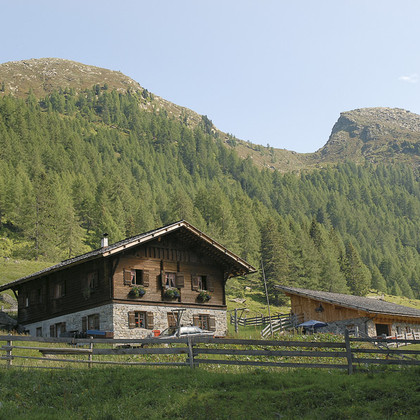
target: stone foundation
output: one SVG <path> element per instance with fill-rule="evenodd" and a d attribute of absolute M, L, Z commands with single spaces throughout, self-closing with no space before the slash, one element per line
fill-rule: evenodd
<path fill-rule="evenodd" d="M 168 313 L 171 313 L 171 309 L 176 310 L 180 307 L 147 306 L 124 304 L 114 304 L 114 338 L 144 338 L 151 334 L 151 329 L 135 328 L 130 329 L 128 325 L 128 313 L 132 311 L 137 311 L 152 312 L 154 320 L 153 329 L 162 331 L 168 327 Z M 220 309 L 185 308 L 181 320 L 181 325 L 193 325 L 193 316 L 198 314 L 203 315 L 215 316 L 216 327 L 215 336 L 225 336 L 227 332 L 226 310 Z"/>
<path fill-rule="evenodd" d="M 332 322 L 328 322 L 328 326 L 320 328 L 318 331 L 324 333 L 328 332 L 336 334 L 343 334 L 346 328 L 353 330 L 357 327 L 358 331 L 371 337 L 377 337 L 376 327 L 373 320 L 369 318 L 355 318 L 353 319 L 349 319 L 338 321 Z M 390 335 L 394 336 L 398 334 L 409 332 L 416 332 L 420 331 L 420 324 L 413 324 L 407 323 L 398 322 L 391 324 L 391 328 Z"/>
<path fill-rule="evenodd" d="M 24 325 L 24 330 L 34 337 L 38 328 L 42 328 L 42 337 L 50 337 L 50 326 L 56 324 L 66 322 L 66 331 L 82 331 L 82 318 L 95 314 L 99 314 L 100 331 L 114 331 L 114 338 L 127 338 L 131 339 L 144 338 L 152 334 L 151 329 L 139 328 L 129 328 L 128 321 L 128 313 L 134 311 L 153 312 L 153 329 L 162 331 L 168 327 L 168 313 L 171 313 L 171 309 L 176 310 L 180 307 L 145 306 L 136 304 L 118 304 L 109 304 L 83 311 L 73 313 L 30 324 Z M 226 310 L 222 309 L 192 308 L 185 308 L 181 321 L 181 325 L 193 325 L 193 315 L 205 315 L 214 316 L 216 327 L 215 336 L 225 336 L 227 333 L 227 325 Z"/>
<path fill-rule="evenodd" d="M 95 314 L 99 314 L 100 328 L 103 331 L 113 331 L 113 317 L 112 304 L 109 304 L 83 311 L 76 312 L 35 323 L 24 325 L 24 329 L 32 336 L 36 336 L 36 329 L 42 327 L 42 337 L 50 337 L 50 326 L 56 324 L 64 322 L 66 323 L 66 331 L 82 331 L 82 318 Z"/>

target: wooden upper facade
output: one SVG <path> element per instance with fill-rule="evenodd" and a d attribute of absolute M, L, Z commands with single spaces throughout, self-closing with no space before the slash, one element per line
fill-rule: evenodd
<path fill-rule="evenodd" d="M 9 288 L 15 292 L 19 304 L 18 323 L 23 324 L 32 323 L 114 302 L 153 305 L 188 307 L 226 308 L 225 283 L 229 277 L 247 274 L 256 270 L 252 266 L 185 221 L 181 221 L 119 242 L 66 261 L 0 287 L 0 292 Z M 200 299 L 203 295 L 211 296 L 210 300 Z"/>

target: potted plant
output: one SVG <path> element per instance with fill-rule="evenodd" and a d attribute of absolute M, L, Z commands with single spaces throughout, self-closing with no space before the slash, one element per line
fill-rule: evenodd
<path fill-rule="evenodd" d="M 146 292 L 146 291 L 143 286 L 133 286 L 129 293 L 130 296 L 137 298 L 144 296 L 144 295 Z"/>
<path fill-rule="evenodd" d="M 163 293 L 164 297 L 170 299 L 177 299 L 180 297 L 180 293 L 178 289 L 177 288 L 169 287 L 170 288 L 166 288 Z"/>
<path fill-rule="evenodd" d="M 200 290 L 198 295 L 197 298 L 199 301 L 204 302 L 208 302 L 211 298 L 211 297 L 210 293 L 206 290 Z"/>

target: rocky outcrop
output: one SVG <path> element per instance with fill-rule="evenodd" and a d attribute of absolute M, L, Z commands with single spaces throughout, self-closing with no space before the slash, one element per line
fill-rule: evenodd
<path fill-rule="evenodd" d="M 333 128 L 328 143 L 316 153 L 322 161 L 337 161 L 348 160 L 357 161 L 366 160 L 376 162 L 387 160 L 397 157 L 400 161 L 413 163 L 418 166 L 420 157 L 420 116 L 405 110 L 396 108 L 364 108 L 342 113 Z"/>

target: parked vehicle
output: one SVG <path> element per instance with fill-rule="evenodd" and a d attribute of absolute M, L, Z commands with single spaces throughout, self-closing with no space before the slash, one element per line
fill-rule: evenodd
<path fill-rule="evenodd" d="M 194 337 L 214 337 L 214 332 L 201 329 L 197 326 L 183 326 L 179 328 L 179 330 L 175 327 L 170 327 L 166 329 L 157 337 L 158 339 L 167 340 L 179 338 Z"/>

